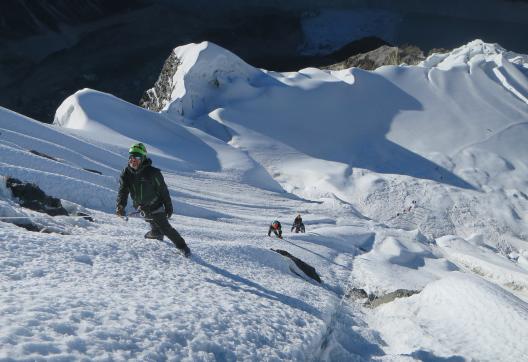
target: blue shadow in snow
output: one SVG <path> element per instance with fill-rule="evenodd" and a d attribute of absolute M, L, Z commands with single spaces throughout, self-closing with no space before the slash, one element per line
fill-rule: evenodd
<path fill-rule="evenodd" d="M 308 89 L 287 85 L 278 81 L 269 75 L 264 76 L 252 85 L 268 87 L 264 95 L 238 104 L 236 109 L 226 107 L 221 113 L 222 118 L 229 123 L 236 123 L 283 143 L 303 153 L 319 159 L 339 162 L 358 168 L 368 169 L 378 173 L 406 175 L 417 178 L 428 179 L 450 185 L 468 189 L 475 189 L 472 185 L 443 167 L 385 138 L 396 116 L 403 111 L 418 111 L 423 109 L 422 104 L 415 98 L 379 74 L 358 69 L 353 69 L 354 85 L 343 82 L 314 82 L 315 87 Z M 222 131 L 236 136 L 234 129 L 227 130 L 223 124 Z"/>
<path fill-rule="evenodd" d="M 367 233 L 360 235 L 349 236 L 349 241 L 347 242 L 341 239 L 322 235 L 315 232 L 309 232 L 297 237 L 306 242 L 331 248 L 340 253 L 346 253 L 359 254 L 359 252 L 367 252 L 371 250 L 374 244 L 375 237 L 375 233 Z"/>
<path fill-rule="evenodd" d="M 207 278 L 205 280 L 211 283 L 237 291 L 245 292 L 253 294 L 259 297 L 265 298 L 282 303 L 296 309 L 298 309 L 310 314 L 318 318 L 322 318 L 320 311 L 301 300 L 278 293 L 268 289 L 250 280 L 208 263 L 198 256 L 193 256 L 193 260 L 198 264 L 203 266 L 220 275 L 232 281 L 231 283 L 229 282 Z"/>
<path fill-rule="evenodd" d="M 155 156 L 154 165 L 158 167 L 171 169 L 192 170 L 197 169 L 211 171 L 219 171 L 221 167 L 215 150 L 198 137 L 193 134 L 181 125 L 157 113 L 142 108 L 110 95 L 95 91 L 78 93 L 79 105 L 90 119 L 95 120 L 105 127 L 117 133 L 142 142 L 149 148 L 153 145 L 161 153 L 171 157 L 161 155 Z M 126 166 L 126 158 L 123 158 L 123 166 Z M 122 120 L 126 120 L 126 128 Z"/>
<path fill-rule="evenodd" d="M 406 249 L 401 249 L 399 255 L 391 257 L 388 261 L 392 264 L 398 265 L 409 268 L 417 270 L 425 266 L 426 259 L 438 259 L 438 257 L 433 254 L 429 252 L 412 252 Z M 451 271 L 460 270 L 457 266 L 451 262 L 446 260 L 446 264 L 447 270 Z"/>
<path fill-rule="evenodd" d="M 439 357 L 435 356 L 435 355 L 428 351 L 422 350 L 418 350 L 406 356 L 410 356 L 424 362 L 463 362 L 467 360 L 463 357 L 461 356 Z"/>
<path fill-rule="evenodd" d="M 313 254 L 327 261 L 332 264 L 343 268 L 348 270 L 349 269 L 347 266 L 337 263 L 334 261 L 320 254 L 302 246 L 292 242 L 284 238 L 283 237 L 282 241 L 288 243 L 308 252 Z"/>

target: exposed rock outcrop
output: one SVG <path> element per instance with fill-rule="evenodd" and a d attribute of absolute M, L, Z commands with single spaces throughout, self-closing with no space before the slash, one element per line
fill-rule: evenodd
<path fill-rule="evenodd" d="M 173 51 L 167 59 L 164 64 L 160 74 L 153 88 L 147 90 L 141 98 L 139 102 L 140 106 L 155 112 L 161 111 L 166 104 L 170 101 L 172 92 L 174 88 L 173 79 L 178 67 L 181 63 L 181 61 Z"/>
<path fill-rule="evenodd" d="M 325 69 L 334 70 L 340 70 L 352 67 L 356 67 L 368 70 L 374 70 L 384 65 L 398 65 L 402 64 L 415 65 L 426 59 L 426 57 L 421 49 L 412 45 L 396 47 L 384 45 L 370 52 L 354 55 L 341 62 L 325 67 Z"/>
<path fill-rule="evenodd" d="M 367 299 L 370 297 L 369 296 L 365 290 L 360 288 L 353 288 L 346 291 L 345 298 L 355 301 L 358 301 L 363 299 Z"/>
<path fill-rule="evenodd" d="M 183 115 L 190 118 L 195 118 L 208 113 L 222 105 L 224 101 L 222 96 L 229 85 L 236 84 L 245 87 L 246 92 L 251 92 L 252 88 L 250 84 L 251 80 L 261 75 L 261 71 L 243 61 L 242 59 L 228 50 L 208 41 L 205 41 L 197 44 L 193 43 L 175 48 L 167 60 L 155 87 L 148 90 L 142 102 L 142 106 L 154 111 L 165 110 L 167 115 L 173 116 L 177 119 Z M 244 89 L 239 89 L 240 96 L 244 98 Z"/>
<path fill-rule="evenodd" d="M 312 279 L 318 282 L 318 283 L 322 283 L 320 277 L 316 271 L 315 268 L 298 258 L 292 255 L 288 252 L 284 250 L 278 249 L 270 249 L 292 260 L 297 267 L 307 276 Z M 291 271 L 298 275 L 298 272 L 294 270 Z M 300 276 L 302 277 L 302 275 L 299 275 Z"/>
<path fill-rule="evenodd" d="M 83 170 L 93 173 L 100 175 L 102 175 L 102 172 L 101 172 L 97 170 L 87 168 L 83 168 Z"/>
<path fill-rule="evenodd" d="M 29 150 L 29 152 L 35 155 L 52 160 L 58 162 L 62 162 L 61 160 L 42 152 L 34 150 Z M 97 170 L 86 168 L 81 168 L 84 170 L 89 172 L 94 173 L 101 175 L 103 173 Z"/>
<path fill-rule="evenodd" d="M 399 289 L 393 292 L 378 296 L 371 294 L 369 295 L 364 289 L 358 288 L 352 288 L 347 291 L 344 298 L 357 302 L 362 303 L 366 307 L 371 308 L 375 308 L 383 304 L 389 303 L 399 298 L 403 298 L 412 296 L 412 295 L 420 293 L 420 291 L 414 290 Z"/>
<path fill-rule="evenodd" d="M 39 151 L 33 150 L 29 150 L 29 152 L 38 156 L 42 157 L 59 162 L 59 160 L 54 157 L 51 156 Z"/>
<path fill-rule="evenodd" d="M 386 294 L 381 296 L 377 296 L 372 299 L 369 298 L 369 301 L 365 303 L 365 306 L 371 308 L 375 308 L 381 305 L 394 301 L 395 299 L 409 297 L 420 292 L 415 290 L 398 289 L 398 290 Z"/>
<path fill-rule="evenodd" d="M 62 205 L 60 199 L 46 195 L 37 185 L 23 182 L 17 179 L 10 177 L 6 178 L 6 185 L 12 192 L 14 196 L 18 198 L 20 206 L 36 211 L 42 212 L 52 216 L 63 215 L 69 215 Z"/>

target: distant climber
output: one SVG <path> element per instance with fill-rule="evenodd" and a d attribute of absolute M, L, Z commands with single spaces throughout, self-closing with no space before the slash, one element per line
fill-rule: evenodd
<path fill-rule="evenodd" d="M 127 204 L 129 192 L 133 202 L 133 206 L 144 214 L 145 218 L 150 224 L 151 230 L 143 236 L 147 238 L 162 240 L 165 234 L 187 258 L 190 254 L 190 250 L 185 241 L 177 231 L 169 224 L 168 220 L 171 216 L 173 212 L 173 207 L 168 189 L 160 170 L 152 166 L 152 161 L 147 156 L 147 151 L 145 146 L 141 143 L 136 143 L 130 147 L 129 152 L 128 166 L 123 169 L 120 178 L 120 184 L 116 204 L 116 214 L 120 216 L 125 216 L 125 208 Z"/>
<path fill-rule="evenodd" d="M 295 228 L 295 233 L 300 233 L 298 232 L 305 233 L 305 226 L 302 220 L 302 218 L 300 214 L 298 214 L 294 220 L 293 225 L 292 223 L 291 231 L 294 231 Z"/>
<path fill-rule="evenodd" d="M 273 221 L 269 228 L 268 232 L 268 236 L 271 236 L 271 232 L 273 232 L 278 238 L 282 239 L 282 229 L 281 224 L 279 221 L 275 220 L 276 221 Z"/>

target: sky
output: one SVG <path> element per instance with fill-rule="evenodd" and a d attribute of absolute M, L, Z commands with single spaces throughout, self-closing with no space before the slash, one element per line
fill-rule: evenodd
<path fill-rule="evenodd" d="M 83 89 L 68 97 L 57 109 L 53 126 L 41 123 L 0 107 L 0 175 L 34 183 L 51 196 L 58 197 L 70 213 L 84 212 L 94 217 L 94 222 L 74 217 L 52 217 L 22 207 L 2 181 L 0 187 L 0 359 L 8 361 L 43 360 L 142 360 L 231 361 L 235 360 L 410 361 L 520 361 L 528 354 L 528 227 L 527 165 L 528 57 L 476 39 L 446 54 L 435 54 L 417 66 L 386 66 L 372 72 L 354 68 L 327 72 L 312 67 L 284 74 L 252 67 L 232 53 L 212 43 L 189 44 L 173 50 L 182 63 L 171 78 L 172 92 L 160 113 L 152 112 L 97 90 Z M 149 225 L 136 214 L 127 221 L 114 215 L 119 174 L 126 165 L 129 146 L 143 141 L 155 166 L 161 168 L 176 211 L 170 221 L 186 240 L 194 255 L 184 259 L 166 237 L 163 241 L 143 239 Z M 290 260 L 271 249 L 282 249 L 314 267 L 323 283 L 313 281 Z M 268 226 L 275 219 L 282 221 L 284 238 L 267 237 Z M 290 225 L 300 212 L 306 226 L 306 233 L 291 233 Z M 34 222 L 52 232 L 29 232 L 12 222 Z M 390 296 L 404 289 L 409 295 L 391 300 Z M 55 160 L 38 156 L 30 150 L 53 156 Z"/>

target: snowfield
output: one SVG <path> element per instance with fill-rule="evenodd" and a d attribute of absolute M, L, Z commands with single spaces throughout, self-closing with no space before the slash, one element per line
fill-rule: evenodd
<path fill-rule="evenodd" d="M 191 44 L 173 50 L 181 63 L 171 79 L 172 94 L 157 114 L 107 94 L 85 88 L 72 95 L 57 109 L 54 125 L 46 125 L 0 107 L 0 361 L 136 360 L 141 361 L 307 361 L 521 361 L 528 356 L 528 70 L 528 56 L 509 52 L 497 45 L 475 40 L 447 54 L 435 54 L 418 66 L 389 66 L 370 72 L 354 68 L 335 72 L 309 68 L 288 74 L 253 68 L 235 55 L 211 43 Z M 170 222 L 186 240 L 194 255 L 185 260 L 170 242 L 143 239 L 149 225 L 137 215 L 127 221 L 114 215 L 119 173 L 126 164 L 128 147 L 138 141 L 145 143 L 154 165 L 162 169 L 176 211 Z M 8 176 L 36 184 L 49 195 L 60 198 L 69 213 L 83 212 L 93 216 L 94 222 L 79 217 L 51 216 L 21 207 L 4 182 Z M 314 267 L 321 278 L 321 285 L 306 275 L 290 259 L 270 249 L 282 249 Z M 282 221 L 284 240 L 267 236 L 268 225 L 275 219 Z M 289 229 L 297 212 L 302 214 L 307 233 L 295 234 Z M 32 232 L 12 224 L 31 221 L 49 232 Z"/>

